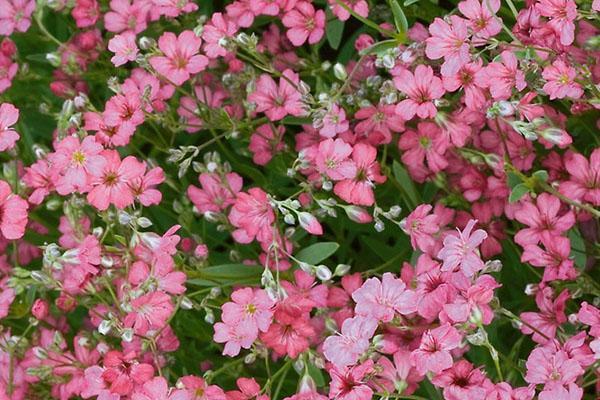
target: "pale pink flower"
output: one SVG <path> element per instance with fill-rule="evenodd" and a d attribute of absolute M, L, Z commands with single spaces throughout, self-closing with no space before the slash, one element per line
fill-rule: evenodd
<path fill-rule="evenodd" d="M 416 303 L 417 299 L 415 293 L 411 290 L 406 288 L 405 283 L 400 279 L 395 278 L 391 273 L 384 273 L 380 282 L 379 278 L 370 278 L 363 283 L 362 287 L 357 290 L 351 295 L 356 304 L 355 311 L 358 315 L 362 315 L 383 322 L 390 322 L 397 313 L 407 315 L 416 311 Z"/>
<path fill-rule="evenodd" d="M 552 385 L 548 386 L 538 394 L 538 400 L 581 400 L 584 392 L 582 388 L 578 386 L 574 383 L 570 383 L 567 387 L 560 385 Z"/>
<path fill-rule="evenodd" d="M 374 372 L 374 364 L 372 360 L 367 360 L 362 364 L 348 368 L 339 369 L 334 367 L 329 370 L 331 378 L 329 390 L 329 398 L 339 400 L 371 400 L 373 393 L 373 389 L 367 385 L 366 376 Z"/>
<path fill-rule="evenodd" d="M 419 348 L 413 351 L 410 356 L 411 362 L 420 374 L 424 374 L 430 372 L 438 373 L 451 367 L 453 363 L 452 357 L 450 351 L 457 348 L 460 345 L 462 338 L 459 332 L 449 324 L 447 323 L 437 328 L 424 332 L 420 344 Z"/>
<path fill-rule="evenodd" d="M 341 133 L 346 132 L 349 128 L 349 123 L 346 118 L 346 114 L 343 108 L 334 103 L 327 112 L 323 118 L 322 122 L 323 126 L 319 130 L 319 134 L 324 137 L 328 138 L 332 138 Z"/>
<path fill-rule="evenodd" d="M 137 34 L 145 30 L 147 26 L 148 7 L 144 1 L 140 0 L 110 0 L 110 11 L 104 15 L 104 26 L 109 32 L 120 33 L 126 31 L 130 31 Z"/>
<path fill-rule="evenodd" d="M 571 359 L 565 351 L 561 350 L 557 350 L 551 346 L 539 346 L 530 353 L 526 363 L 527 373 L 525 376 L 525 381 L 534 384 L 542 384 L 546 387 L 551 387 L 555 385 L 565 386 L 575 382 L 579 376 L 583 375 L 584 371 L 575 359 Z"/>
<path fill-rule="evenodd" d="M 571 209 L 560 215 L 561 203 L 557 197 L 547 193 L 542 193 L 537 197 L 535 205 L 532 201 L 526 201 L 522 202 L 520 207 L 514 214 L 514 218 L 529 227 L 520 230 L 514 237 L 515 242 L 523 246 L 530 244 L 536 244 L 546 238 L 549 242 L 553 237 L 560 236 L 574 225 L 576 219 Z"/>
<path fill-rule="evenodd" d="M 226 396 L 222 389 L 216 385 L 208 385 L 204 379 L 193 375 L 182 376 L 178 381 L 178 388 L 181 384 L 187 392 L 189 396 L 188 400 L 226 400 Z"/>
<path fill-rule="evenodd" d="M 165 181 L 165 175 L 163 169 L 160 167 L 155 167 L 145 173 L 144 175 L 136 177 L 129 182 L 129 186 L 136 200 L 141 204 L 146 207 L 159 204 L 162 199 L 162 193 L 155 187 Z"/>
<path fill-rule="evenodd" d="M 138 53 L 138 49 L 136 43 L 136 37 L 134 33 L 129 31 L 117 35 L 110 40 L 108 44 L 108 49 L 116 54 L 111 58 L 111 62 L 116 66 L 120 66 L 130 61 L 135 61 Z"/>
<path fill-rule="evenodd" d="M 345 319 L 342 325 L 341 333 L 338 335 L 333 335 L 326 338 L 323 347 L 323 351 L 326 358 L 338 368 L 342 368 L 351 365 L 355 364 L 368 348 L 370 344 L 370 340 L 373 336 L 378 326 L 377 320 L 367 317 L 361 316 Z"/>
<path fill-rule="evenodd" d="M 222 57 L 228 55 L 228 50 L 223 45 L 223 40 L 234 35 L 237 32 L 238 28 L 235 21 L 223 17 L 223 13 L 214 13 L 211 18 L 211 19 L 204 27 L 202 35 L 203 40 L 205 41 L 204 50 L 207 56 L 212 59 L 222 56 Z"/>
<path fill-rule="evenodd" d="M 271 121 L 276 121 L 281 119 L 287 115 L 300 116 L 305 113 L 301 99 L 301 95 L 296 87 L 299 83 L 299 76 L 291 70 L 287 69 L 283 72 L 283 76 L 280 81 L 278 86 L 269 74 L 262 74 L 256 82 L 256 90 L 247 97 L 249 101 L 255 103 L 257 112 L 264 112 Z"/>
<path fill-rule="evenodd" d="M 402 133 L 398 142 L 398 146 L 402 153 L 401 158 L 404 164 L 408 166 L 411 172 L 416 168 L 424 165 L 424 161 L 427 160 L 427 165 L 432 172 L 438 172 L 447 167 L 448 162 L 444 155 L 450 146 L 450 142 L 436 123 L 428 122 L 419 122 L 416 130 L 409 129 Z"/>
<path fill-rule="evenodd" d="M 447 75 L 443 76 L 442 78 L 445 90 L 449 92 L 455 91 L 461 88 L 464 90 L 464 95 L 463 99 L 465 104 L 469 109 L 478 110 L 482 108 L 485 104 L 486 100 L 484 89 L 486 86 L 481 84 L 481 82 L 475 79 L 478 73 L 482 68 L 482 61 L 479 59 L 472 62 L 464 64 L 455 74 Z"/>
<path fill-rule="evenodd" d="M 353 178 L 356 173 L 356 166 L 349 158 L 352 153 L 352 147 L 341 139 L 329 139 L 322 141 L 319 144 L 315 160 L 317 171 L 334 181 L 337 181 L 348 178 Z"/>
<path fill-rule="evenodd" d="M 35 9 L 36 5 L 35 0 L 0 0 L 0 35 L 10 36 L 15 31 L 24 32 L 28 30 L 31 24 L 31 16 Z"/>
<path fill-rule="evenodd" d="M 171 297 L 165 293 L 157 291 L 142 295 L 131 302 L 132 311 L 126 316 L 123 322 L 125 326 L 133 328 L 134 332 L 139 335 L 145 335 L 150 329 L 155 330 L 163 328 L 167 322 L 173 311 L 174 307 L 171 301 Z"/>
<path fill-rule="evenodd" d="M 559 190 L 565 195 L 572 199 L 588 202 L 596 206 L 600 206 L 600 149 L 594 149 L 589 159 L 578 153 L 568 152 L 566 156 L 565 167 L 569 174 L 569 179 L 560 183 Z"/>
<path fill-rule="evenodd" d="M 234 203 L 236 198 L 236 194 L 241 190 L 243 184 L 243 180 L 238 174 L 231 172 L 222 177 L 214 173 L 203 173 L 199 175 L 199 180 L 201 188 L 191 185 L 188 188 L 187 193 L 189 198 L 200 213 L 214 212 L 217 213 L 222 211 Z"/>
<path fill-rule="evenodd" d="M 198 54 L 202 41 L 192 30 L 185 30 L 177 36 L 171 32 L 166 32 L 158 39 L 158 46 L 164 55 L 151 57 L 149 61 L 152 67 L 161 75 L 177 86 L 181 85 L 189 79 L 191 75 L 195 74 L 205 69 L 208 64 L 208 60 L 206 56 Z"/>
<path fill-rule="evenodd" d="M 435 246 L 435 240 L 434 236 L 440 229 L 437 214 L 429 214 L 432 210 L 432 206 L 428 204 L 421 204 L 414 209 L 406 218 L 401 221 L 401 227 L 404 232 L 410 236 L 412 246 L 414 250 L 418 249 L 428 254 Z"/>
<path fill-rule="evenodd" d="M 16 296 L 14 289 L 5 287 L 6 282 L 0 282 L 0 319 L 4 318 L 8 315 L 10 306 L 14 300 Z"/>
<path fill-rule="evenodd" d="M 442 97 L 445 92 L 440 78 L 434 75 L 432 67 L 420 64 L 416 67 L 414 74 L 406 69 L 402 68 L 394 78 L 394 83 L 397 89 L 406 94 L 409 97 L 396 105 L 396 113 L 407 121 L 411 119 L 416 115 L 420 118 L 431 118 L 435 117 L 437 110 L 433 101 Z"/>
<path fill-rule="evenodd" d="M 354 115 L 354 118 L 361 121 L 357 123 L 354 129 L 359 136 L 365 137 L 368 142 L 373 145 L 386 144 L 392 140 L 392 132 L 400 132 L 404 130 L 404 121 L 395 111 L 396 107 L 392 104 L 380 104 L 376 107 L 372 106 L 360 108 Z"/>
<path fill-rule="evenodd" d="M 294 8 L 286 13 L 281 20 L 283 25 L 287 28 L 286 35 L 294 46 L 302 46 L 307 40 L 309 44 L 314 44 L 320 41 L 325 32 L 325 13 L 322 9 L 316 11 L 311 3 L 307 1 L 299 1 Z"/>
<path fill-rule="evenodd" d="M 444 238 L 443 247 L 437 255 L 439 259 L 443 260 L 442 271 L 452 271 L 459 267 L 468 278 L 472 276 L 483 268 L 484 264 L 478 250 L 478 246 L 487 238 L 487 234 L 483 229 L 478 229 L 471 233 L 471 232 L 477 221 L 470 219 L 462 233 L 459 229 L 457 233 L 450 233 Z"/>
<path fill-rule="evenodd" d="M 451 75 L 455 74 L 462 66 L 470 61 L 467 20 L 455 15 L 449 17 L 450 23 L 440 18 L 435 18 L 428 28 L 431 35 L 426 41 L 427 45 L 425 51 L 428 58 L 434 60 L 444 58 L 444 62 L 441 67 L 441 72 L 442 76 Z"/>
<path fill-rule="evenodd" d="M 170 390 L 164 377 L 155 377 L 144 383 L 141 388 L 133 393 L 131 397 L 132 400 L 189 400 L 188 394 L 185 390 L 179 389 Z"/>
<path fill-rule="evenodd" d="M 16 142 L 20 137 L 19 135 L 12 126 L 16 123 L 19 117 L 19 110 L 10 103 L 2 103 L 0 106 L 0 151 L 5 151 L 14 148 Z"/>
<path fill-rule="evenodd" d="M 228 18 L 232 20 L 236 21 L 239 27 L 245 28 L 250 27 L 253 23 L 256 15 L 252 7 L 253 0 L 238 0 L 226 6 L 226 13 Z"/>
<path fill-rule="evenodd" d="M 242 288 L 235 291 L 231 294 L 231 298 L 232 302 L 228 302 L 222 305 L 222 319 L 225 324 L 232 325 L 236 325 L 240 324 L 247 325 L 248 329 L 253 330 L 258 334 L 258 331 L 266 332 L 271 324 L 273 316 L 273 307 L 275 303 L 263 289 Z"/>

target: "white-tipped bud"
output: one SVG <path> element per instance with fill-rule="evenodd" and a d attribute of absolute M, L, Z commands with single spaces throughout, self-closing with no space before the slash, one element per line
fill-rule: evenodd
<path fill-rule="evenodd" d="M 342 81 L 346 80 L 348 76 L 346 69 L 341 63 L 336 63 L 333 68 L 334 76 L 338 79 Z"/>
<path fill-rule="evenodd" d="M 323 265 L 319 265 L 316 269 L 316 275 L 320 280 L 325 281 L 329 281 L 332 277 L 332 273 L 330 269 L 327 266 Z"/>

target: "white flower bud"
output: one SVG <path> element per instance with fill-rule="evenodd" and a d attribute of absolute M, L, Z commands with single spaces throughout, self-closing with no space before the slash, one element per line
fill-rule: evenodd
<path fill-rule="evenodd" d="M 325 281 L 329 281 L 332 277 L 332 273 L 328 267 L 324 265 L 318 265 L 316 269 L 316 275 L 320 280 Z"/>
<path fill-rule="evenodd" d="M 344 66 L 340 63 L 336 63 L 333 68 L 334 76 L 338 79 L 342 81 L 346 80 L 348 76 L 347 72 Z"/>

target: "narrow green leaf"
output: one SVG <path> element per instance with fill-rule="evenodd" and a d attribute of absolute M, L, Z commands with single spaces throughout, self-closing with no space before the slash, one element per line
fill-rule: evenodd
<path fill-rule="evenodd" d="M 363 55 L 368 55 L 379 54 L 383 53 L 388 50 L 398 46 L 398 41 L 395 39 L 389 39 L 375 43 L 366 49 L 360 52 L 362 56 Z"/>
<path fill-rule="evenodd" d="M 338 19 L 339 18 L 334 18 L 329 21 L 326 26 L 326 34 L 327 42 L 329 43 L 330 47 L 336 50 L 338 49 L 341 43 L 342 38 L 344 30 L 344 22 Z"/>
<path fill-rule="evenodd" d="M 214 286 L 215 283 L 222 284 L 226 284 L 232 282 L 244 282 L 259 281 L 264 268 L 257 266 L 250 266 L 242 264 L 223 264 L 204 268 L 196 272 L 190 274 L 193 279 L 188 279 L 187 283 L 199 286 Z"/>
<path fill-rule="evenodd" d="M 393 13 L 394 21 L 397 31 L 401 33 L 406 33 L 408 29 L 408 22 L 404 13 L 400 5 L 397 0 L 388 0 Z"/>
<path fill-rule="evenodd" d="M 406 8 L 407 7 L 418 2 L 420 0 L 405 0 L 403 4 Z"/>
<path fill-rule="evenodd" d="M 316 265 L 329 257 L 337 251 L 339 247 L 339 244 L 335 242 L 324 242 L 320 243 L 316 243 L 301 250 L 294 256 L 299 260 L 312 265 Z"/>
<path fill-rule="evenodd" d="M 411 209 L 420 203 L 420 197 L 414 184 L 405 168 L 398 162 L 394 159 L 392 168 L 394 176 L 397 181 L 405 192 L 407 199 L 405 199 L 406 205 Z"/>

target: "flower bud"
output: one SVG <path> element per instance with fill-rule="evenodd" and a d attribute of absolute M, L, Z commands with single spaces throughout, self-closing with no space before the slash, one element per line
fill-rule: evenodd
<path fill-rule="evenodd" d="M 338 79 L 342 81 L 346 80 L 348 76 L 347 72 L 344 66 L 340 63 L 336 63 L 333 68 L 334 76 Z"/>
<path fill-rule="evenodd" d="M 37 299 L 32 306 L 31 310 L 32 314 L 36 319 L 41 320 L 45 319 L 48 315 L 49 309 L 49 305 L 46 300 L 41 299 Z"/>
<path fill-rule="evenodd" d="M 298 215 L 298 219 L 300 226 L 304 229 L 309 233 L 315 235 L 323 235 L 323 230 L 321 225 L 316 218 L 311 214 L 307 212 L 299 212 Z"/>
<path fill-rule="evenodd" d="M 319 265 L 316 269 L 316 275 L 319 279 L 323 281 L 327 281 L 331 279 L 332 278 L 332 274 L 330 270 L 327 266 L 323 265 Z"/>
<path fill-rule="evenodd" d="M 345 275 L 350 271 L 351 267 L 350 265 L 346 264 L 338 264 L 335 269 L 334 274 L 334 276 L 336 276 L 340 277 Z"/>

